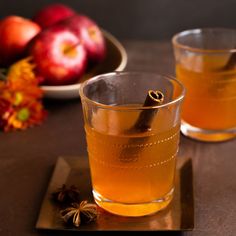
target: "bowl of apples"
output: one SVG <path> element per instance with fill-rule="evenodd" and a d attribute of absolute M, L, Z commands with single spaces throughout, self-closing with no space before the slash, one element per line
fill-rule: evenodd
<path fill-rule="evenodd" d="M 31 57 L 35 66 L 35 73 L 46 98 L 61 99 L 70 99 L 79 97 L 79 87 L 82 82 L 98 74 L 116 71 L 122 71 L 125 67 L 127 63 L 127 54 L 125 49 L 121 43 L 111 34 L 98 26 L 96 22 L 86 15 L 76 13 L 73 9 L 63 4 L 56 4 L 54 3 L 46 6 L 38 11 L 35 16 L 31 20 L 16 16 L 8 16 L 0 22 L 0 43 L 3 41 L 0 51 L 0 65 L 6 65 L 10 63 L 23 55 Z M 13 42 L 9 42 L 9 35 L 11 35 Z M 6 33 L 8 28 L 12 28 L 10 33 Z M 4 33 L 6 37 L 8 40 L 4 40 Z M 11 48 L 13 44 L 15 48 Z M 10 45 L 3 45 L 9 43 Z"/>

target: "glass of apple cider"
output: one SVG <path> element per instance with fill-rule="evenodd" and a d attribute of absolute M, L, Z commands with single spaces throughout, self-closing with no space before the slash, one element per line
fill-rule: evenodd
<path fill-rule="evenodd" d="M 176 163 L 176 157 L 178 152 L 179 142 L 181 105 L 184 95 L 184 89 L 180 82 L 173 78 L 157 74 L 137 72 L 116 72 L 99 75 L 82 83 L 80 90 L 80 94 L 82 103 L 85 125 L 87 144 L 94 198 L 97 204 L 104 209 L 112 213 L 125 216 L 141 216 L 151 214 L 165 208 L 171 201 L 174 191 L 174 183 Z M 161 104 L 147 105 L 143 106 L 144 100 L 150 90 L 160 90 L 164 99 Z"/>
<path fill-rule="evenodd" d="M 204 141 L 222 141 L 236 137 L 236 30 L 232 29 L 216 28 L 207 28 L 203 29 L 194 29 L 181 32 L 175 35 L 172 40 L 176 62 L 176 73 L 177 79 L 183 83 L 186 89 L 186 95 L 183 107 L 181 131 L 187 136 Z"/>

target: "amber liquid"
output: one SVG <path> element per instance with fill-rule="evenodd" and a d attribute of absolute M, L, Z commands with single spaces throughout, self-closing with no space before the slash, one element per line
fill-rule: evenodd
<path fill-rule="evenodd" d="M 182 118 L 185 122 L 195 127 L 208 130 L 224 130 L 231 129 L 236 127 L 236 69 L 232 70 L 225 70 L 221 68 L 228 62 L 220 57 L 213 60 L 207 56 L 199 58 L 193 57 L 188 58 L 180 64 L 177 64 L 176 70 L 177 78 L 185 85 L 187 92 L 183 105 Z M 201 64 L 196 63 L 197 59 L 201 59 Z"/>
<path fill-rule="evenodd" d="M 173 127 L 173 121 L 169 118 L 168 109 L 161 109 L 156 116 L 157 117 L 153 122 L 152 132 L 138 132 L 130 134 L 127 132 L 134 124 L 137 119 L 138 114 L 131 114 L 130 112 L 122 113 L 106 110 L 99 110 L 93 119 L 93 127 L 87 124 L 85 125 L 93 187 L 96 202 L 105 209 L 116 214 L 130 216 L 136 216 L 149 214 L 159 210 L 166 206 L 171 200 L 173 192 L 175 169 L 179 138 L 179 123 Z"/>

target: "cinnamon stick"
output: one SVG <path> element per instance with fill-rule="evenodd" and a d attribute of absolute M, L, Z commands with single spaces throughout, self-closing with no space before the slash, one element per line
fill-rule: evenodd
<path fill-rule="evenodd" d="M 227 63 L 224 65 L 222 69 L 225 70 L 230 70 L 236 67 L 236 53 L 235 52 L 233 53 L 232 54 L 229 59 Z"/>
<path fill-rule="evenodd" d="M 137 120 L 132 129 L 133 130 L 144 132 L 150 130 L 151 128 L 151 124 L 154 118 L 156 113 L 157 113 L 158 109 L 154 108 L 156 109 L 151 109 L 143 110 Z M 143 107 L 156 106 L 162 104 L 164 100 L 164 96 L 162 92 L 159 91 L 149 90 L 147 96 L 143 105 Z"/>
<path fill-rule="evenodd" d="M 128 130 L 129 135 L 130 134 L 134 133 L 150 131 L 152 122 L 158 110 L 157 108 L 151 108 L 149 109 L 144 109 L 140 114 L 138 118 L 133 127 Z M 156 106 L 162 104 L 164 100 L 164 96 L 162 92 L 159 91 L 149 90 L 147 96 L 143 105 L 143 107 Z M 119 157 L 120 161 L 125 162 L 132 162 L 136 160 L 136 158 L 133 152 L 137 151 L 129 147 L 133 144 L 132 138 L 127 144 L 125 148 L 122 151 Z M 145 143 L 149 137 L 145 136 L 141 142 Z"/>

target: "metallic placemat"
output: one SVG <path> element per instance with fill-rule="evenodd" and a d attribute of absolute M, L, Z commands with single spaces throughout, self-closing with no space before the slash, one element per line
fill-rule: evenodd
<path fill-rule="evenodd" d="M 65 225 L 58 216 L 58 208 L 51 200 L 51 193 L 64 184 L 68 186 L 75 185 L 80 191 L 81 195 L 81 199 L 93 200 L 91 189 L 90 172 L 89 173 L 88 161 L 86 157 L 59 157 L 57 162 L 50 182 L 42 204 L 36 226 L 37 229 L 52 230 L 79 231 L 166 231 L 164 230 L 173 231 L 192 230 L 194 226 L 194 212 L 193 189 L 192 163 L 191 159 L 187 158 L 179 157 L 177 162 L 176 183 L 175 195 L 171 204 L 164 210 L 153 215 L 142 217 L 122 217 L 110 214 L 99 208 L 99 217 L 96 222 L 81 225 L 79 228 L 65 226 Z"/>

